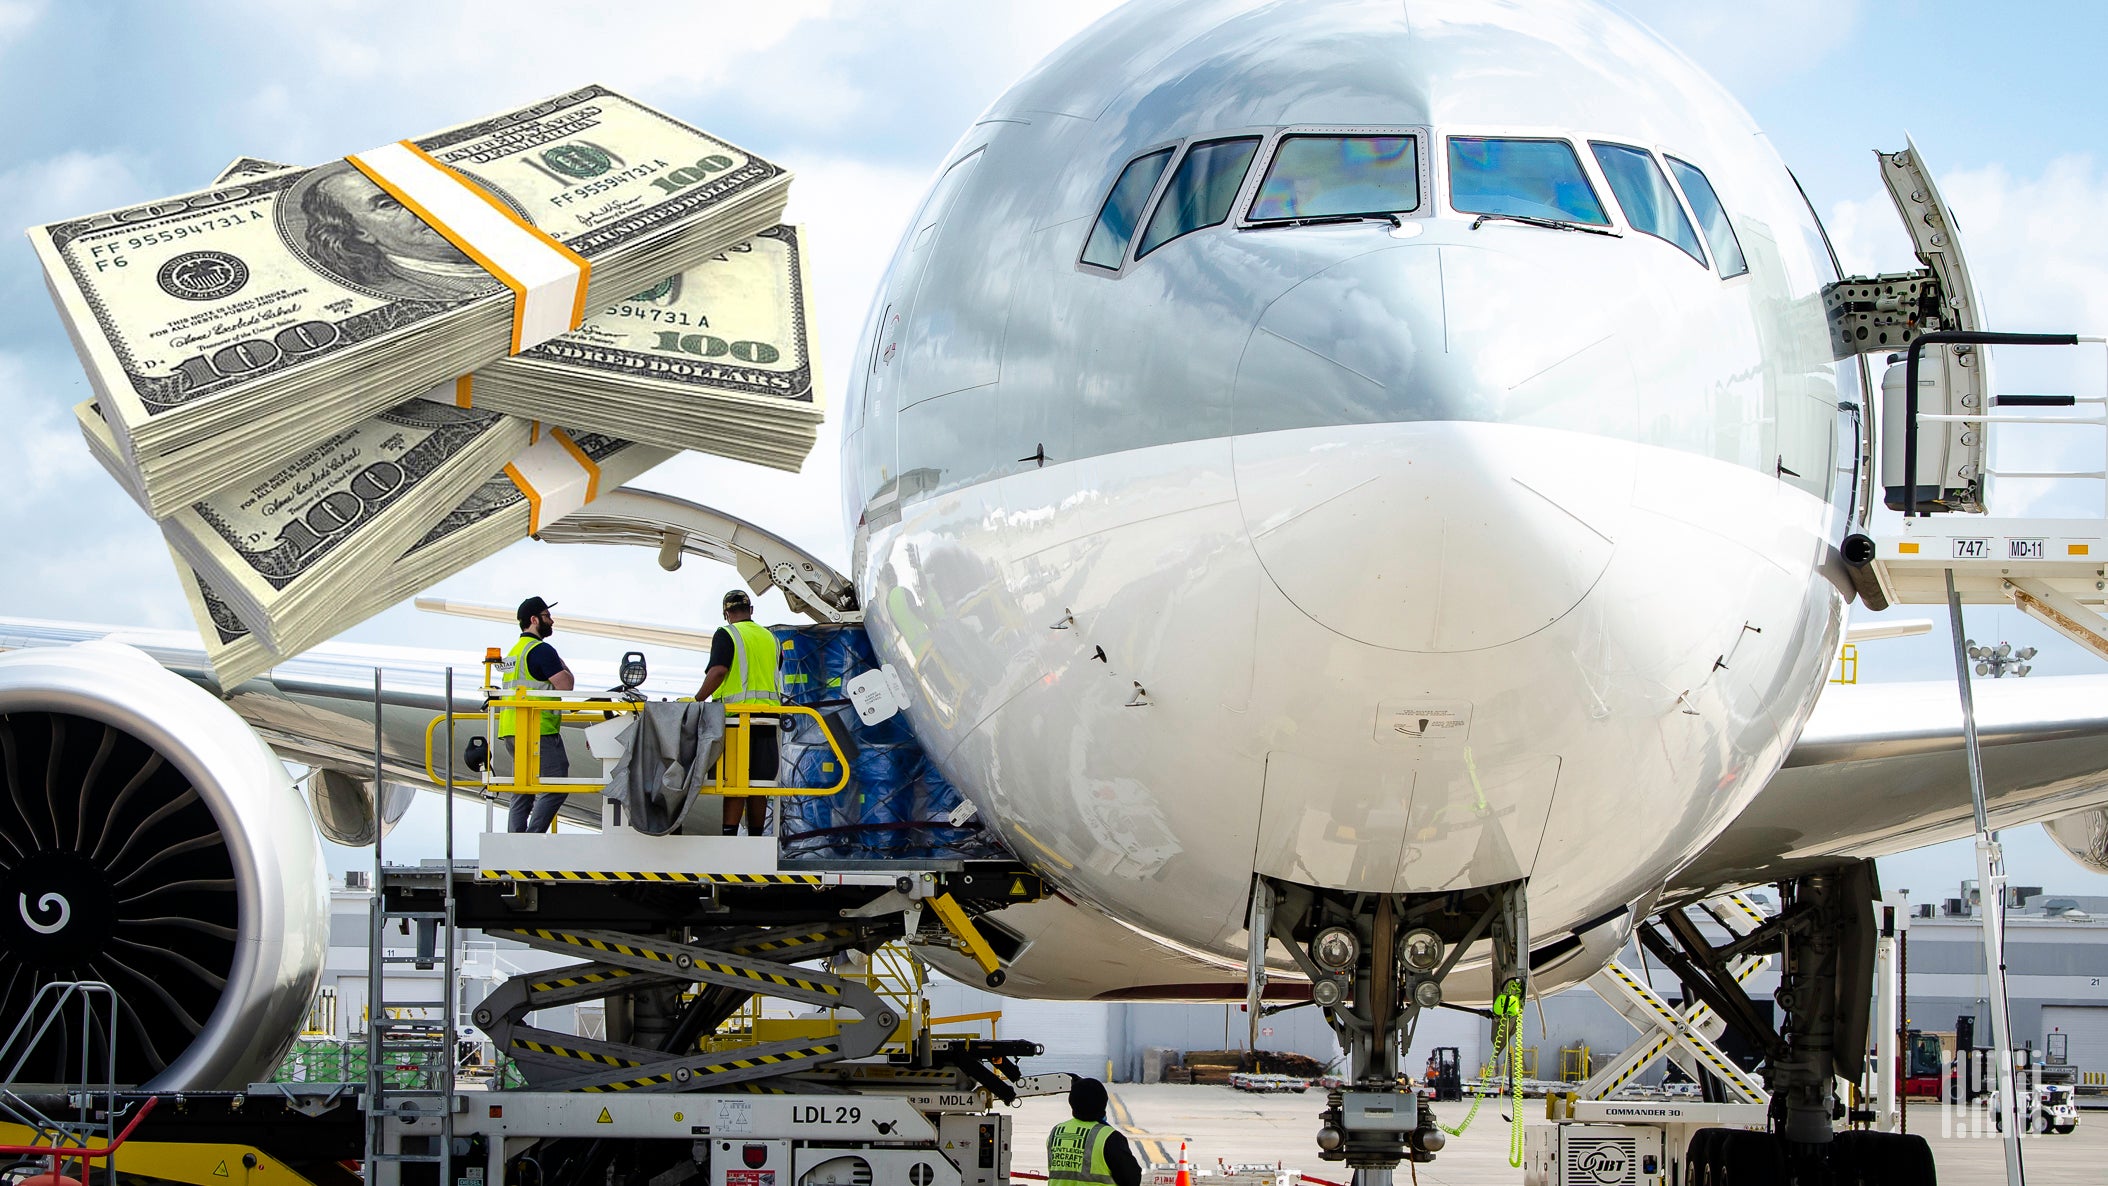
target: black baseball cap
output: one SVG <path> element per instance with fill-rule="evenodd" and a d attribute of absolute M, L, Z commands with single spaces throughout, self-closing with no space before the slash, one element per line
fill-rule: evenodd
<path fill-rule="evenodd" d="M 722 599 L 722 607 L 728 609 L 735 608 L 751 608 L 751 601 L 747 590 L 736 588 L 725 593 Z"/>
<path fill-rule="evenodd" d="M 555 603 L 546 602 L 539 596 L 531 596 L 520 603 L 516 612 L 516 618 L 523 625 L 535 617 L 553 608 Z"/>

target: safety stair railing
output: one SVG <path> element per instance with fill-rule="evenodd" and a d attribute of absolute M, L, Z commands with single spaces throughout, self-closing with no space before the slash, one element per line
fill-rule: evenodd
<path fill-rule="evenodd" d="M 62 1168 L 70 1163 L 80 1165 L 78 1182 L 85 1186 L 93 1186 L 88 1167 L 95 1159 L 106 1162 L 105 1181 L 109 1186 L 117 1186 L 121 1182 L 114 1165 L 114 1156 L 160 1102 L 160 1097 L 149 1096 L 138 1103 L 124 1127 L 98 1146 L 58 1144 L 0 1145 L 0 1157 L 45 1157 L 49 1159 L 49 1176 L 55 1180 L 64 1180 Z M 117 1115 L 110 1112 L 108 1122 L 114 1125 Z"/>
<path fill-rule="evenodd" d="M 451 789 L 443 796 L 445 872 L 440 910 L 396 910 L 389 906 L 384 826 L 375 828 L 369 921 L 367 1049 L 365 1186 L 399 1186 L 402 1163 L 435 1164 L 441 1185 L 453 1183 L 453 1122 L 458 1100 L 456 1061 L 458 1048 L 454 806 Z M 406 963 L 422 970 L 441 969 L 436 997 L 390 998 L 388 970 Z M 389 1120 L 423 1117 L 428 1110 L 439 1115 L 439 1133 L 412 1150 L 389 1146 Z M 377 797 L 385 786 L 383 671 L 374 669 L 374 789 Z M 454 726 L 454 670 L 449 666 L 445 678 L 447 754 L 443 787 L 453 787 Z M 390 954 L 385 941 L 390 924 L 414 935 L 411 954 Z"/>
<path fill-rule="evenodd" d="M 6 1151 L 25 1156 L 62 1147 L 71 1151 L 68 1160 L 82 1156 L 91 1138 L 113 1143 L 118 1115 L 116 1096 L 117 1032 L 121 1002 L 110 985 L 99 981 L 56 981 L 40 986 L 0 1048 L 0 1118 L 29 1129 L 39 1141 L 49 1138 L 50 1146 L 9 1146 Z M 37 1082 L 37 1087 L 59 1088 L 74 1118 L 54 1117 L 18 1090 L 48 1038 L 73 1049 L 59 1056 L 67 1063 L 76 1063 L 63 1082 Z M 78 1010 L 78 1029 L 68 1020 Z"/>
<path fill-rule="evenodd" d="M 1918 461 L 1921 426 L 1956 423 L 1986 428 L 1991 425 L 2031 425 L 2069 427 L 2097 427 L 2103 429 L 2103 466 L 2090 470 L 1996 471 L 1986 466 L 1985 476 L 2032 479 L 2096 479 L 2102 482 L 2101 516 L 2108 517 L 2108 390 L 2101 396 L 2004 394 L 1992 396 L 1986 401 L 1991 408 L 2031 409 L 2074 408 L 2082 404 L 2103 407 L 2103 414 L 2088 418 L 2043 415 L 2018 412 L 2000 414 L 1983 409 L 1955 414 L 1931 414 L 1920 410 L 1919 372 L 1926 346 L 1976 346 L 1997 345 L 2070 346 L 2095 343 L 2108 348 L 2108 337 L 1955 330 L 1920 334 L 1910 342 L 1905 359 L 1904 517 L 1913 518 L 1940 509 L 1919 504 Z"/>
<path fill-rule="evenodd" d="M 1951 385 L 1956 374 L 1983 371 L 1982 349 L 1991 346 L 2097 346 L 2108 364 L 2108 337 L 2072 334 L 2023 334 L 1941 329 L 1912 337 L 1901 364 L 1902 386 L 1883 415 L 1900 439 L 1900 471 L 1885 472 L 1883 482 L 1902 518 L 1845 538 L 1838 549 L 1862 603 L 1876 612 L 1899 604 L 1944 604 L 1947 574 L 1951 573 L 1964 603 L 2008 603 L 2108 659 L 2108 627 L 2097 611 L 2108 603 L 2108 413 L 2108 382 L 2094 395 L 1995 394 L 1987 390 L 1921 391 L 1921 368 L 1936 363 Z M 2098 446 L 2067 467 L 1999 468 L 1992 463 L 1991 430 L 2008 425 L 2099 433 Z M 2097 483 L 2100 497 L 2075 517 L 2048 517 L 2033 499 L 2023 515 L 1992 514 L 1992 479 Z M 1977 459 L 1950 473 L 1947 459 L 1929 463 L 1938 475 L 1921 484 L 1921 436 L 1929 430 L 1948 443 L 1928 450 L 1937 458 L 1949 457 L 1958 446 Z M 1943 401 L 1943 410 L 1929 413 L 1921 404 L 1927 396 Z"/>

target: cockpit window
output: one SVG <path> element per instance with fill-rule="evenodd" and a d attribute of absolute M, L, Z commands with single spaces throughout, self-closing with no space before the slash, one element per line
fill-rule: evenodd
<path fill-rule="evenodd" d="M 1563 140 L 1449 137 L 1451 205 L 1459 212 L 1533 217 L 1605 226 L 1610 222 L 1588 181 L 1573 147 Z"/>
<path fill-rule="evenodd" d="M 1081 256 L 1082 262 L 1116 271 L 1122 263 L 1145 206 L 1174 150 L 1166 148 L 1137 158 L 1124 168 L 1107 197 Z"/>
<path fill-rule="evenodd" d="M 1260 141 L 1256 136 L 1201 142 L 1190 147 L 1153 212 L 1137 249 L 1137 258 L 1145 256 L 1161 245 L 1190 232 L 1225 221 Z"/>
<path fill-rule="evenodd" d="M 1282 138 L 1247 217 L 1253 222 L 1410 212 L 1419 206 L 1417 141 L 1410 135 L 1290 135 Z"/>
<path fill-rule="evenodd" d="M 1684 250 L 1703 267 L 1707 262 L 1698 238 L 1668 182 L 1652 155 L 1644 150 L 1620 145 L 1591 142 L 1592 150 L 1631 226 L 1642 232 L 1665 240 Z"/>
<path fill-rule="evenodd" d="M 1747 273 L 1748 265 L 1723 207 L 1705 175 L 1694 166 L 1673 157 L 1667 157 L 1667 163 L 1703 230 L 1722 277 L 1729 278 Z"/>

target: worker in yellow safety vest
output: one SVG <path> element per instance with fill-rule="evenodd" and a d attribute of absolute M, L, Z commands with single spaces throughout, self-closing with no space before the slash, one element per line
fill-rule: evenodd
<path fill-rule="evenodd" d="M 1105 1121 L 1109 1095 L 1103 1083 L 1093 1078 L 1077 1078 L 1068 1093 L 1072 1119 L 1057 1124 L 1050 1131 L 1047 1144 L 1047 1186 L 1140 1186 L 1141 1170 L 1124 1135 Z"/>
<path fill-rule="evenodd" d="M 778 680 L 778 644 L 772 632 L 752 620 L 752 602 L 745 589 L 734 589 L 723 595 L 722 608 L 726 625 L 714 631 L 706 675 L 697 694 L 697 700 L 712 699 L 728 704 L 781 703 Z M 750 783 L 771 783 L 778 777 L 778 757 L 776 717 L 749 717 L 758 726 L 749 731 L 750 747 L 748 777 Z M 765 796 L 725 796 L 722 823 L 724 836 L 737 836 L 743 814 L 750 836 L 765 834 L 767 805 Z"/>
<path fill-rule="evenodd" d="M 554 632 L 553 605 L 534 595 L 521 602 L 516 612 L 521 634 L 506 656 L 502 679 L 505 697 L 513 698 L 539 691 L 573 691 L 575 677 L 547 639 Z M 521 709 L 500 712 L 498 730 L 509 758 L 514 755 L 516 733 L 521 723 L 538 720 L 539 740 L 539 780 L 569 776 L 568 759 L 560 738 L 561 713 Z M 508 832 L 547 832 L 563 801 L 561 794 L 514 794 L 508 809 Z"/>

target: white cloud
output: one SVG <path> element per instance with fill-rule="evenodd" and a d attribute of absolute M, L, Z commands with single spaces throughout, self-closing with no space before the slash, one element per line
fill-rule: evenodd
<path fill-rule="evenodd" d="M 4 48 L 23 35 L 41 19 L 47 7 L 45 0 L 0 0 L 0 50 Z"/>
<path fill-rule="evenodd" d="M 15 355 L 0 352 L 0 416 L 4 416 L 10 431 L 0 435 L 0 473 L 10 474 L 9 497 L 15 504 L 34 503 L 75 483 L 106 480 L 83 444 L 65 398 L 64 379 L 56 386 Z"/>
<path fill-rule="evenodd" d="M 577 6 L 549 0 L 515 0 L 511 2 L 422 6 L 410 20 L 363 5 L 252 5 L 247 19 L 270 26 L 298 24 L 301 35 L 284 39 L 288 55 L 275 64 L 278 77 L 303 79 L 303 95 L 311 100 L 324 89 L 363 90 L 383 96 L 407 90 L 422 96 L 457 95 L 464 120 L 504 102 L 522 101 L 584 82 L 598 81 L 643 95 L 694 97 L 737 87 L 768 85 L 790 105 L 845 97 L 820 74 L 791 77 L 772 70 L 783 61 L 776 49 L 810 22 L 830 14 L 829 0 L 781 0 L 765 5 L 666 5 L 589 14 L 583 23 Z"/>
<path fill-rule="evenodd" d="M 122 154 L 76 150 L 0 172 L 0 227 L 13 231 L 33 225 L 94 212 L 146 197 L 156 196 Z"/>
<path fill-rule="evenodd" d="M 1692 3 L 1687 0 L 1616 0 L 1618 5 L 1706 69 L 1733 93 L 1747 94 L 1776 81 L 1809 72 L 1852 39 L 1859 23 L 1861 0 L 1747 0 L 1735 5 Z"/>
<path fill-rule="evenodd" d="M 887 118 L 903 109 L 924 107 L 932 93 L 970 95 L 958 126 L 1051 48 L 1114 6 L 1111 0 L 1052 6 L 980 4 L 959 0 L 903 6 L 814 0 L 784 0 L 762 5 L 657 5 L 581 26 L 577 6 L 546 0 L 426 6 L 414 20 L 383 20 L 368 6 L 337 3 L 294 8 L 253 0 L 243 17 L 283 49 L 255 72 L 265 89 L 291 87 L 301 97 L 297 111 L 272 101 L 256 112 L 258 134 L 316 159 L 348 150 L 319 137 L 336 120 L 317 114 L 343 110 L 353 120 L 406 106 L 425 114 L 431 129 L 591 80 L 604 83 L 722 131 L 726 111 L 762 112 L 774 128 L 838 134 L 867 120 L 878 142 L 923 129 L 895 127 Z M 431 130 L 420 127 L 382 129 L 400 134 Z"/>

